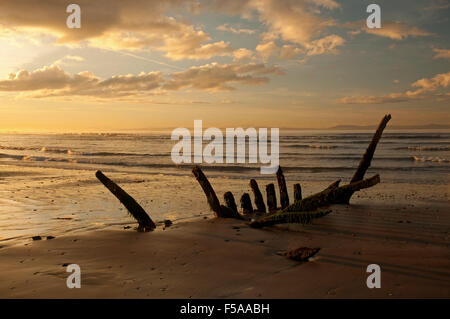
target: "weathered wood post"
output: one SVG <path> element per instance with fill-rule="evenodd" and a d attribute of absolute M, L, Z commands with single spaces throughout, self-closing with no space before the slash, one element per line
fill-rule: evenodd
<path fill-rule="evenodd" d="M 226 205 L 225 206 L 227 207 L 237 214 L 238 214 L 238 210 L 237 207 L 233 194 L 230 192 L 226 192 L 224 195 L 224 200 Z"/>
<path fill-rule="evenodd" d="M 339 185 L 341 181 L 340 179 L 336 181 L 329 185 L 325 190 L 328 190 L 333 189 L 339 187 Z"/>
<path fill-rule="evenodd" d="M 287 212 L 293 212 L 312 211 L 318 208 L 328 206 L 334 204 L 348 203 L 348 200 L 354 192 L 367 188 L 374 186 L 380 182 L 380 177 L 378 174 L 373 177 L 349 184 L 343 186 L 332 188 L 328 188 L 318 193 L 308 196 L 308 197 L 294 203 L 282 211 Z"/>
<path fill-rule="evenodd" d="M 298 201 L 302 199 L 302 193 L 301 186 L 298 182 L 297 184 L 294 184 L 294 201 Z"/>
<path fill-rule="evenodd" d="M 255 198 L 255 202 L 256 208 L 257 208 L 256 213 L 265 214 L 266 212 L 266 207 L 264 203 L 263 197 L 261 193 L 257 183 L 256 180 L 252 179 L 250 181 L 250 186 L 253 192 Z"/>
<path fill-rule="evenodd" d="M 248 193 L 244 193 L 241 198 L 240 200 L 242 211 L 243 209 L 243 214 L 246 215 L 253 214 L 253 209 L 250 197 Z"/>
<path fill-rule="evenodd" d="M 365 174 L 368 168 L 370 167 L 372 159 L 378 143 L 387 124 L 391 118 L 390 114 L 384 116 L 379 125 L 376 131 L 359 164 L 358 167 L 353 176 L 350 183 L 353 183 L 358 181 L 363 180 Z"/>
<path fill-rule="evenodd" d="M 208 203 L 211 209 L 215 214 L 218 217 L 227 217 L 225 213 L 226 212 L 222 212 L 221 206 L 219 201 L 216 195 L 214 190 L 206 177 L 200 168 L 201 167 L 195 166 L 192 170 L 193 173 L 203 190 L 207 198 Z"/>
<path fill-rule="evenodd" d="M 272 212 L 277 210 L 277 202 L 276 198 L 275 187 L 273 183 L 269 183 L 271 184 L 266 185 L 266 188 L 267 204 L 269 212 Z"/>
<path fill-rule="evenodd" d="M 142 207 L 138 204 L 134 198 L 132 197 L 119 186 L 107 177 L 100 171 L 97 171 L 95 175 L 112 194 L 116 196 L 119 200 L 127 209 L 132 216 L 137 220 L 139 224 L 138 231 L 148 232 L 152 230 L 157 227 L 152 220 Z"/>
<path fill-rule="evenodd" d="M 282 170 L 280 166 L 279 167 L 276 174 L 279 187 L 280 195 L 280 202 L 282 209 L 287 208 L 285 207 L 289 206 L 289 198 L 287 189 L 286 184 L 285 178 Z"/>

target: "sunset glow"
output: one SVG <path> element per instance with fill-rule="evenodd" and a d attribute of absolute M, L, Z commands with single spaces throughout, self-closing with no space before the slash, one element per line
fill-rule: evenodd
<path fill-rule="evenodd" d="M 42 1 L 7 1 L 0 2 L 0 108 L 1 112 L 0 125 L 2 131 L 88 131 L 169 129 L 187 125 L 200 118 L 214 126 L 241 125 L 274 126 L 288 128 L 326 128 L 342 124 L 364 125 L 371 124 L 387 111 L 394 115 L 396 125 L 448 124 L 449 81 L 448 10 L 444 1 L 408 1 L 406 6 L 400 2 L 382 1 L 382 29 L 368 29 L 365 24 L 367 1 L 277 1 L 273 0 L 221 1 L 172 0 L 166 1 L 80 1 L 82 26 L 79 30 L 66 27 L 66 2 L 54 0 Z"/>

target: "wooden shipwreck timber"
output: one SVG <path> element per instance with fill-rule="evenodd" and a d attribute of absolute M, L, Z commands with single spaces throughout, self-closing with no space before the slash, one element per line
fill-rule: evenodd
<path fill-rule="evenodd" d="M 340 186 L 340 180 L 335 181 L 322 191 L 304 198 L 302 196 L 302 189 L 299 183 L 294 184 L 294 202 L 290 203 L 285 177 L 280 166 L 276 174 L 279 190 L 280 208 L 277 204 L 275 185 L 271 183 L 265 186 L 267 199 L 265 203 L 257 181 L 253 179 L 249 180 L 253 195 L 255 207 L 254 208 L 249 193 L 244 193 L 240 199 L 241 214 L 239 211 L 233 194 L 227 191 L 224 195 L 225 206 L 221 204 L 212 186 L 199 166 L 196 166 L 191 170 L 206 195 L 207 202 L 217 218 L 233 218 L 247 221 L 249 226 L 257 228 L 286 223 L 300 223 L 305 224 L 309 223 L 314 219 L 328 215 L 331 211 L 330 206 L 334 204 L 349 204 L 352 195 L 359 190 L 371 187 L 379 183 L 381 179 L 379 175 L 364 179 L 365 174 L 370 166 L 377 145 L 387 124 L 391 118 L 391 115 L 385 115 L 381 121 L 354 174 L 349 184 Z M 142 207 L 127 193 L 119 186 L 107 177 L 101 171 L 97 171 L 96 176 L 120 201 L 139 224 L 138 231 L 146 232 L 154 229 L 156 225 Z"/>
<path fill-rule="evenodd" d="M 340 186 L 341 179 L 334 182 L 320 192 L 302 199 L 302 192 L 300 183 L 294 184 L 294 202 L 290 204 L 285 177 L 280 166 L 276 174 L 279 190 L 281 207 L 277 207 L 277 203 L 274 184 L 266 184 L 266 189 L 268 213 L 257 183 L 253 178 L 249 183 L 254 195 L 256 210 L 253 210 L 248 192 L 242 195 L 241 201 L 242 215 L 237 212 L 233 194 L 229 192 L 224 194 L 226 206 L 220 204 L 219 200 L 214 190 L 199 166 L 194 167 L 192 171 L 205 193 L 210 207 L 217 217 L 224 218 L 235 218 L 248 220 L 251 227 L 258 228 L 285 223 L 300 223 L 305 224 L 310 223 L 313 219 L 322 217 L 331 213 L 330 206 L 334 204 L 348 204 L 353 194 L 359 190 L 371 187 L 379 183 L 380 179 L 379 174 L 364 180 L 364 175 L 370 166 L 376 147 L 387 124 L 392 117 L 386 114 L 381 121 L 349 184 Z"/>

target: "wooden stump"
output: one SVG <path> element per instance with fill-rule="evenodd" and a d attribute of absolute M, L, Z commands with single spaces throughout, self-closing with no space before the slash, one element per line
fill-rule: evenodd
<path fill-rule="evenodd" d="M 248 215 L 253 214 L 253 209 L 250 197 L 248 193 L 244 193 L 242 196 L 240 201 L 242 210 L 244 215 Z"/>
<path fill-rule="evenodd" d="M 297 184 L 294 184 L 294 201 L 298 201 L 302 199 L 302 193 L 301 186 L 298 182 Z"/>
<path fill-rule="evenodd" d="M 279 187 L 280 195 L 280 202 L 282 209 L 283 209 L 289 206 L 289 198 L 287 189 L 286 184 L 285 178 L 282 170 L 280 165 L 276 174 Z"/>
<path fill-rule="evenodd" d="M 235 209 L 227 206 L 221 205 L 219 201 L 213 188 L 199 166 L 195 166 L 192 171 L 194 175 L 204 191 L 208 201 L 210 207 L 215 213 L 216 217 L 223 218 L 233 218 L 242 219 L 242 216 L 238 213 L 237 208 Z M 234 196 L 230 193 L 232 198 L 234 203 Z"/>
<path fill-rule="evenodd" d="M 330 189 L 328 188 L 323 191 L 310 196 L 294 203 L 282 211 L 289 212 L 313 211 L 319 208 L 328 206 L 334 204 L 349 203 L 345 201 L 353 194 L 353 193 L 362 189 L 372 187 L 380 182 L 380 175 L 376 175 L 370 178 L 360 181 L 346 185 Z"/>
<path fill-rule="evenodd" d="M 214 190 L 206 177 L 200 168 L 201 167 L 195 166 L 192 170 L 193 173 L 203 190 L 207 198 L 208 203 L 211 209 L 215 214 L 218 217 L 227 217 L 222 211 L 219 200 L 218 199 Z"/>
<path fill-rule="evenodd" d="M 273 212 L 277 210 L 277 202 L 276 197 L 275 188 L 273 183 L 266 185 L 267 204 L 269 212 Z"/>
<path fill-rule="evenodd" d="M 233 194 L 230 192 L 226 192 L 224 195 L 224 200 L 226 205 L 225 206 L 227 207 L 237 214 L 238 214 L 238 211 Z"/>
<path fill-rule="evenodd" d="M 384 116 L 379 125 L 371 141 L 358 166 L 358 167 L 353 176 L 350 183 L 353 183 L 362 180 L 368 168 L 370 167 L 372 159 L 378 143 L 387 124 L 391 118 L 391 114 Z"/>
<path fill-rule="evenodd" d="M 256 180 L 252 179 L 250 181 L 250 186 L 253 192 L 255 199 L 255 203 L 257 209 L 255 213 L 264 214 L 266 213 L 266 207 L 264 203 L 263 197 L 261 193 L 257 183 Z"/>
<path fill-rule="evenodd" d="M 100 171 L 96 171 L 96 176 L 112 194 L 116 196 L 119 200 L 127 209 L 131 216 L 132 216 L 137 220 L 139 224 L 138 231 L 142 231 L 145 232 L 153 230 L 156 226 L 152 220 L 142 207 L 136 202 L 137 201 L 115 183 L 107 177 Z"/>

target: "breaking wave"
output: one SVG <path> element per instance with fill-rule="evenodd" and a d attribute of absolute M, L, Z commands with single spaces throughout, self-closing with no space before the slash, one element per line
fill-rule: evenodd
<path fill-rule="evenodd" d="M 413 156 L 414 161 L 419 162 L 431 162 L 442 163 L 446 163 L 450 162 L 449 160 L 444 158 L 438 157 L 425 157 Z"/>

